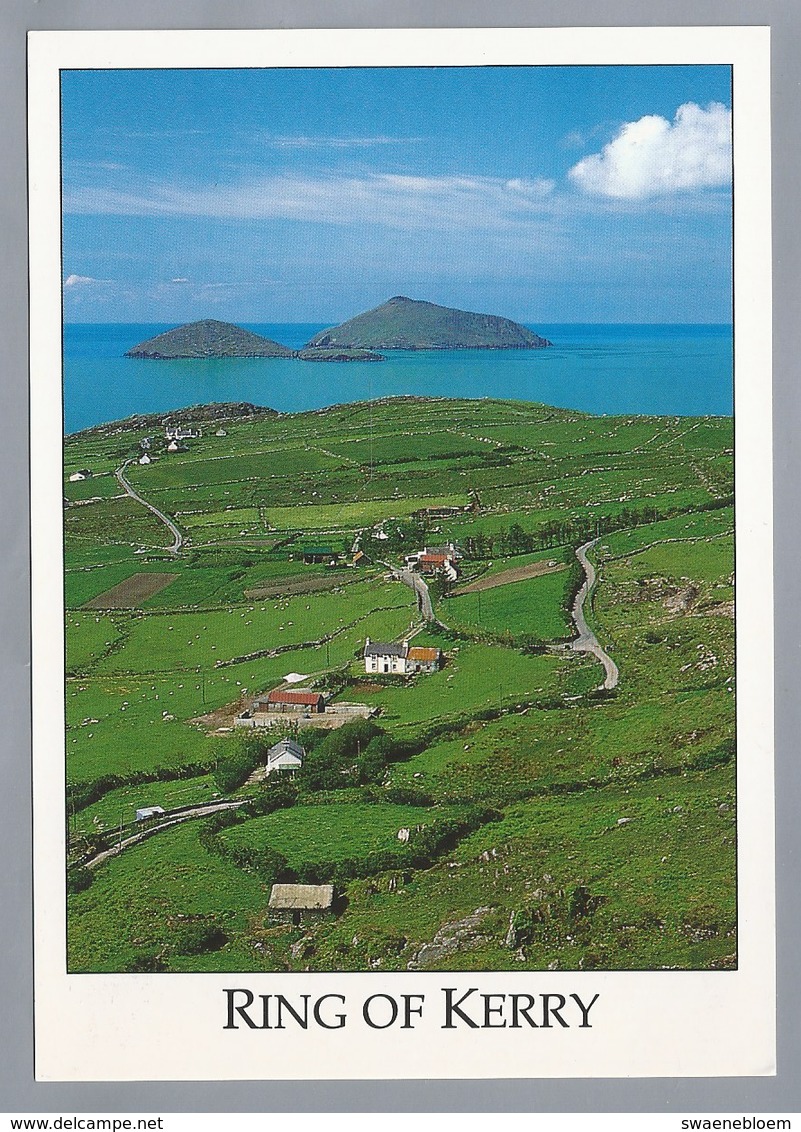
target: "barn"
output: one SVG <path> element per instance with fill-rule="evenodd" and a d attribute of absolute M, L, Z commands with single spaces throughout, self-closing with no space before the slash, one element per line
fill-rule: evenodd
<path fill-rule="evenodd" d="M 258 712 L 287 712 L 322 713 L 325 709 L 325 698 L 321 693 L 308 690 L 292 689 L 279 689 L 269 691 L 266 701 L 261 698 L 253 708 Z"/>

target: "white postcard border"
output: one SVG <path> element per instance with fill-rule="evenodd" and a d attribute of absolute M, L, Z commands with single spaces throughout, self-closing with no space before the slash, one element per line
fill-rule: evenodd
<path fill-rule="evenodd" d="M 37 1080 L 155 1080 L 695 1076 L 761 1075 L 775 1073 L 775 1027 L 772 685 L 772 538 L 770 344 L 769 36 L 766 28 L 678 28 L 331 30 L 264 32 L 39 32 L 30 37 L 31 490 L 33 599 L 35 999 Z M 59 72 L 60 68 L 150 67 L 499 65 L 503 64 L 730 63 L 734 68 L 735 187 L 735 403 L 738 606 L 738 848 L 739 970 L 722 972 L 551 972 L 262 975 L 66 975 L 65 967 L 63 712 L 52 707 L 62 699 L 63 659 L 61 436 L 61 281 L 59 189 Z M 445 986 L 487 993 L 578 994 L 586 1003 L 598 992 L 592 1028 L 542 1031 L 442 1029 L 442 990 Z M 341 1030 L 225 1031 L 224 988 L 239 986 L 263 993 L 344 995 L 348 1022 Z M 413 1029 L 372 1030 L 361 1017 L 364 999 L 377 995 L 424 994 L 425 1012 Z"/>

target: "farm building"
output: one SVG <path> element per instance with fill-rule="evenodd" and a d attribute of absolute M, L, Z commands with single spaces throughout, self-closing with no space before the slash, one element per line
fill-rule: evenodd
<path fill-rule="evenodd" d="M 288 771 L 293 772 L 301 767 L 306 752 L 302 746 L 293 740 L 285 738 L 270 748 L 267 753 L 267 759 L 264 773 L 268 775 L 275 771 L 283 772 Z"/>
<path fill-rule="evenodd" d="M 168 426 L 165 427 L 165 438 L 169 441 L 179 442 L 186 439 L 198 439 L 202 434 L 198 431 L 191 428 L 184 428 L 180 426 Z"/>
<path fill-rule="evenodd" d="M 412 513 L 412 518 L 423 521 L 430 520 L 437 520 L 446 519 L 473 509 L 473 505 L 469 504 L 465 506 L 451 506 L 431 507 L 423 508 Z"/>
<path fill-rule="evenodd" d="M 440 648 L 428 647 L 410 647 L 407 656 L 407 671 L 434 672 L 438 670 L 441 664 L 442 654 Z"/>
<path fill-rule="evenodd" d="M 370 565 L 371 560 L 363 551 L 359 550 L 354 554 L 350 564 L 355 567 L 361 567 Z"/>
<path fill-rule="evenodd" d="M 302 549 L 303 560 L 305 564 L 318 564 L 322 563 L 335 562 L 337 557 L 337 551 L 330 547 L 326 546 L 315 546 Z"/>
<path fill-rule="evenodd" d="M 305 920 L 315 920 L 332 914 L 334 910 L 334 885 L 311 885 L 279 883 L 272 886 L 268 909 L 268 917 L 272 920 L 292 923 L 298 925 Z"/>
<path fill-rule="evenodd" d="M 364 648 L 365 672 L 376 674 L 396 674 L 405 675 L 417 672 L 434 672 L 440 667 L 442 653 L 439 648 L 410 647 L 409 642 L 393 643 L 372 642 L 367 638 Z"/>
<path fill-rule="evenodd" d="M 365 642 L 363 653 L 366 673 L 393 674 L 406 674 L 406 659 L 408 651 L 408 642 L 394 643 L 371 642 L 369 636 Z"/>
<path fill-rule="evenodd" d="M 254 712 L 292 711 L 322 713 L 325 709 L 325 698 L 321 693 L 308 690 L 278 688 L 269 692 L 266 699 L 259 699 L 254 706 Z"/>
<path fill-rule="evenodd" d="M 424 574 L 432 575 L 440 573 L 445 575 L 450 581 L 455 581 L 458 576 L 458 560 L 463 556 L 452 543 L 445 547 L 423 547 L 423 549 L 405 557 L 407 567 L 412 570 L 418 570 Z"/>
<path fill-rule="evenodd" d="M 69 476 L 69 482 L 77 482 L 82 481 L 92 476 L 93 473 L 88 469 L 82 469 L 77 471 Z"/>
<path fill-rule="evenodd" d="M 164 807 L 159 806 L 153 806 L 149 807 L 144 807 L 136 810 L 136 821 L 139 822 L 146 821 L 159 816 L 165 813 Z"/>
<path fill-rule="evenodd" d="M 148 465 L 152 462 L 150 457 L 146 452 L 139 458 L 138 463 L 141 465 Z"/>

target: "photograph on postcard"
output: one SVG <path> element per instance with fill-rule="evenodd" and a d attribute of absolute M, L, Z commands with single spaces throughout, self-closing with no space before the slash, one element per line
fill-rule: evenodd
<path fill-rule="evenodd" d="M 688 65 L 63 69 L 60 74 L 63 331 L 67 972 L 728 971 L 738 967 L 735 680 L 732 245 L 732 66 Z"/>

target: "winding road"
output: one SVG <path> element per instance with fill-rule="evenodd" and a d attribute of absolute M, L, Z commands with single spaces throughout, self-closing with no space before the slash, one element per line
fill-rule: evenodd
<path fill-rule="evenodd" d="M 117 480 L 129 496 L 152 512 L 170 531 L 173 537 L 173 544 L 168 549 L 170 554 L 177 555 L 183 543 L 183 536 L 173 521 L 165 514 L 138 494 L 133 488 L 125 476 L 125 470 L 133 462 L 129 460 L 114 472 Z"/>
<path fill-rule="evenodd" d="M 588 625 L 584 613 L 585 602 L 592 592 L 596 581 L 596 573 L 594 567 L 587 557 L 587 552 L 600 540 L 596 538 L 584 544 L 576 549 L 576 556 L 584 571 L 586 577 L 575 598 L 571 614 L 579 635 L 572 643 L 572 651 L 593 653 L 603 666 L 605 671 L 605 678 L 601 687 L 608 690 L 614 689 L 619 681 L 619 671 L 617 665 L 601 646 L 597 638 Z"/>
<path fill-rule="evenodd" d="M 419 610 L 424 620 L 430 622 L 437 622 L 427 584 L 420 575 L 409 569 L 396 567 L 386 562 L 381 563 L 391 570 L 393 578 L 400 581 L 414 590 L 417 596 Z"/>

